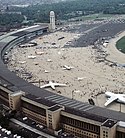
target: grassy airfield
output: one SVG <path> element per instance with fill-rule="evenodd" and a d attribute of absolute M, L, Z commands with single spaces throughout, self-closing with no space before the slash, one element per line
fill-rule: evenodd
<path fill-rule="evenodd" d="M 123 37 L 119 40 L 117 41 L 116 45 L 117 49 L 124 53 L 125 53 L 125 36 Z"/>

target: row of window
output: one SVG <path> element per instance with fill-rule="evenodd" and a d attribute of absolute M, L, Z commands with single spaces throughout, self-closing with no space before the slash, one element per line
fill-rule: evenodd
<path fill-rule="evenodd" d="M 52 127 L 52 123 L 49 122 L 49 128 L 52 129 L 54 129 Z"/>
<path fill-rule="evenodd" d="M 23 101 L 22 102 L 22 107 L 27 108 L 27 109 L 39 114 L 43 116 L 46 116 L 46 110 L 42 108 L 36 106 L 27 102 Z"/>
<path fill-rule="evenodd" d="M 9 100 L 8 100 L 5 98 L 1 96 L 0 97 L 0 103 L 2 103 L 2 104 L 7 106 L 8 108 L 9 106 Z"/>
<path fill-rule="evenodd" d="M 116 131 L 116 138 L 125 138 L 125 132 L 122 132 Z"/>
<path fill-rule="evenodd" d="M 65 131 L 69 133 L 74 134 L 74 135 L 79 137 L 81 138 L 85 137 L 83 138 L 99 138 L 99 135 L 91 133 L 90 133 L 86 131 L 81 130 L 67 125 L 63 125 L 64 132 Z"/>
<path fill-rule="evenodd" d="M 22 112 L 28 116 L 30 118 L 31 118 L 37 122 L 41 124 L 46 125 L 47 124 L 46 121 L 46 117 L 40 115 L 29 110 L 25 108 L 22 108 Z"/>
<path fill-rule="evenodd" d="M 51 130 L 52 128 L 52 115 L 50 114 L 48 114 L 49 127 Z"/>
<path fill-rule="evenodd" d="M 48 117 L 49 123 L 52 123 L 52 115 L 50 114 L 48 114 Z"/>
<path fill-rule="evenodd" d="M 100 134 L 100 127 L 89 123 L 84 122 L 74 119 L 64 116 L 61 116 L 61 122 L 62 124 L 66 124 L 74 127 L 79 128 L 83 130 L 85 130 L 96 134 Z"/>
<path fill-rule="evenodd" d="M 48 114 L 48 118 L 51 119 L 52 119 L 52 115 L 50 114 Z"/>
<path fill-rule="evenodd" d="M 13 109 L 13 101 L 10 97 L 10 108 Z"/>
<path fill-rule="evenodd" d="M 4 92 L 6 91 L 0 90 L 0 95 L 7 99 L 10 99 L 8 97 L 8 93 Z"/>
<path fill-rule="evenodd" d="M 108 132 L 107 131 L 103 131 L 103 138 L 108 138 Z"/>

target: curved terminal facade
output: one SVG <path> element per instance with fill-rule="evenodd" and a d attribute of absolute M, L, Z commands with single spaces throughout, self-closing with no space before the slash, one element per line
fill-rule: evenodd
<path fill-rule="evenodd" d="M 0 55 L 1 53 L 0 62 L 0 102 L 8 107 L 12 110 L 16 110 L 20 111 L 28 117 L 41 124 L 47 127 L 50 132 L 57 135 L 61 131 L 66 132 L 72 134 L 77 137 L 84 138 L 125 138 L 125 114 L 118 112 L 95 106 L 85 103 L 70 99 L 43 89 L 37 87 L 18 77 L 14 72 L 10 72 L 7 68 L 5 62 L 6 64 L 7 60 L 6 54 L 13 48 L 21 44 L 29 41 L 36 37 L 41 35 L 48 30 L 47 26 L 36 25 L 28 28 L 26 28 L 9 33 L 0 37 Z"/>

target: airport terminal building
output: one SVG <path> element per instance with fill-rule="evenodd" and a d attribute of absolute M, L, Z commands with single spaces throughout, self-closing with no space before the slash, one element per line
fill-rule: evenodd
<path fill-rule="evenodd" d="M 30 83 L 18 77 L 15 73 L 8 70 L 6 66 L 7 59 L 6 54 L 14 47 L 27 42 L 41 35 L 46 32 L 47 32 L 48 28 L 47 26 L 36 25 L 31 27 L 18 30 L 14 32 L 9 33 L 0 37 L 0 50 L 1 54 L 0 61 L 0 103 L 1 103 L 13 110 L 21 111 L 24 114 L 29 118 L 33 119 L 34 121 L 47 127 L 48 130 L 56 136 L 62 131 L 73 135 L 79 138 L 125 138 L 125 114 L 120 112 L 109 110 L 108 109 L 95 106 L 72 99 L 65 97 L 37 87 Z"/>

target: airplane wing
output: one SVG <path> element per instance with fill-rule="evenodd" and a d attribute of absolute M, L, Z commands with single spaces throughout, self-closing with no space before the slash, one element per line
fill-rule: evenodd
<path fill-rule="evenodd" d="M 64 67 L 62 69 L 66 70 L 68 69 Z"/>
<path fill-rule="evenodd" d="M 46 84 L 42 86 L 39 87 L 42 88 L 50 87 L 55 90 L 55 86 L 66 86 L 66 84 L 54 83 L 48 83 L 50 84 Z"/>
<path fill-rule="evenodd" d="M 70 66 L 64 65 L 63 68 L 64 69 L 70 70 L 71 69 Z"/>
<path fill-rule="evenodd" d="M 107 106 L 114 101 L 118 99 L 118 97 L 116 96 L 111 96 L 104 105 Z"/>
<path fill-rule="evenodd" d="M 50 84 L 46 84 L 42 86 L 40 86 L 40 88 L 44 88 L 52 86 Z"/>
<path fill-rule="evenodd" d="M 57 83 L 53 83 L 54 86 L 66 86 L 66 84 Z"/>

